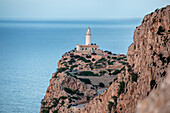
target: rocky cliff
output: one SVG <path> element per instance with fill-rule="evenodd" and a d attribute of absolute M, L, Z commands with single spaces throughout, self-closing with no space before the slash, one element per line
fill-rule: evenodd
<path fill-rule="evenodd" d="M 137 108 L 137 113 L 169 113 L 170 111 L 170 103 L 169 105 L 170 101 L 170 68 L 169 66 L 168 71 L 169 71 L 167 76 L 165 80 L 164 82 L 163 80 L 163 82 L 160 87 L 159 87 L 150 93 L 150 95 L 143 100 L 138 103 Z"/>
<path fill-rule="evenodd" d="M 75 50 L 71 50 L 63 55 L 62 56 L 58 63 L 58 67 L 57 72 L 53 74 L 48 88 L 45 96 L 41 103 L 41 111 L 39 112 L 45 113 L 68 112 L 75 112 L 79 111 L 78 106 L 89 103 L 91 101 L 96 97 L 99 95 L 100 91 L 97 90 L 99 90 L 107 88 L 110 86 L 113 81 L 117 79 L 116 75 L 117 76 L 120 75 L 124 68 L 127 62 L 126 56 L 124 55 L 120 55 L 112 54 L 112 53 L 108 51 L 104 51 L 100 50 L 101 51 L 99 54 L 93 53 L 84 54 L 83 52 L 79 52 Z"/>
<path fill-rule="evenodd" d="M 119 60 L 114 61 L 115 66 L 109 66 L 108 76 L 114 75 L 117 71 L 111 69 L 118 68 L 119 72 L 116 76 L 116 79 L 114 79 L 108 89 L 101 95 L 97 95 L 97 89 L 96 85 L 83 83 L 81 80 L 72 74 L 63 72 L 64 73 L 55 73 L 50 81 L 50 85 L 47 90 L 45 97 L 42 101 L 41 110 L 40 112 L 48 112 L 52 113 L 59 112 L 65 112 L 88 113 L 125 113 L 123 112 L 130 113 L 136 112 L 136 107 L 138 102 L 149 96 L 154 93 L 154 90 L 160 88 L 163 81 L 166 79 L 168 66 L 170 61 L 170 6 L 166 6 L 166 7 L 156 10 L 152 13 L 145 16 L 140 26 L 137 27 L 134 33 L 134 38 L 133 36 L 134 43 L 130 45 L 127 54 L 127 63 L 126 60 L 120 62 Z M 88 101 L 88 104 L 81 108 L 70 107 L 77 102 L 79 103 Z M 108 61 L 110 59 L 104 58 L 108 60 L 100 60 L 100 63 Z M 168 96 L 169 93 L 162 89 L 161 91 L 165 91 Z M 105 68 L 101 66 L 101 69 L 106 69 L 107 64 Z M 140 103 L 139 106 L 143 106 Z M 118 59 L 119 56 L 115 57 Z M 59 64 L 61 67 L 61 62 Z M 88 68 L 82 67 L 86 69 Z M 90 99 L 86 98 L 90 97 Z"/>

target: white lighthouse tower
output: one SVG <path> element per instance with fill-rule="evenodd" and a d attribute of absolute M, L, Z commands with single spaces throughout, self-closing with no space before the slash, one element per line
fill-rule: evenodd
<path fill-rule="evenodd" d="M 91 42 L 91 32 L 89 26 L 86 33 L 85 45 L 81 45 L 77 44 L 76 47 L 77 52 L 85 54 L 85 53 L 89 54 L 90 53 L 99 53 L 100 51 L 98 48 L 100 47 L 94 43 L 93 45 Z"/>
<path fill-rule="evenodd" d="M 91 45 L 91 32 L 89 26 L 86 33 L 86 45 Z"/>

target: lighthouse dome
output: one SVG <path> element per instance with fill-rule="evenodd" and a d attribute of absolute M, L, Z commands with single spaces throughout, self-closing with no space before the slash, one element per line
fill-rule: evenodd
<path fill-rule="evenodd" d="M 91 35 L 91 32 L 89 26 L 86 33 L 86 35 Z"/>

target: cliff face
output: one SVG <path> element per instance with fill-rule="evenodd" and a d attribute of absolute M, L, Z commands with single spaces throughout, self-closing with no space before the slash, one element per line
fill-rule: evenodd
<path fill-rule="evenodd" d="M 169 50 L 170 50 L 169 40 L 170 26 L 170 6 L 165 7 L 167 8 L 163 8 L 145 16 L 143 20 L 141 25 L 135 30 L 133 40 L 134 40 L 134 44 L 132 44 L 129 48 L 127 55 L 128 60 L 129 64 L 133 67 L 134 71 L 135 72 L 139 74 L 143 78 L 139 78 L 139 84 L 150 84 L 148 83 L 152 80 L 158 81 L 156 82 L 161 81 L 161 77 L 165 76 L 166 72 L 166 69 L 169 62 L 170 54 Z M 143 87 L 142 92 L 145 96 L 146 92 L 151 88 L 147 87 Z"/>
<path fill-rule="evenodd" d="M 165 80 L 165 82 L 164 80 L 160 87 L 150 93 L 150 95 L 142 101 L 138 103 L 137 108 L 137 113 L 169 113 L 170 111 L 170 103 L 169 105 L 170 101 L 170 68 L 169 66 L 168 71 L 169 71 L 167 76 Z"/>
<path fill-rule="evenodd" d="M 97 91 L 104 87 L 107 88 L 116 77 L 116 76 L 121 74 L 127 61 L 126 56 L 122 55 L 111 55 L 111 53 L 107 51 L 104 52 L 101 50 L 100 54 L 96 54 L 92 53 L 90 54 L 86 54 L 73 50 L 72 51 L 65 53 L 61 58 L 58 63 L 58 67 L 57 72 L 53 74 L 48 88 L 45 96 L 41 103 L 41 108 L 40 112 L 44 113 L 48 113 L 48 112 L 52 113 L 61 112 L 78 112 L 80 107 L 76 107 L 79 105 L 86 104 L 90 102 L 99 95 Z M 98 100 L 102 101 L 101 99 Z"/>
<path fill-rule="evenodd" d="M 102 96 L 96 97 L 96 100 L 91 101 L 89 104 L 78 112 L 84 113 L 85 112 L 89 113 L 90 112 L 99 113 L 102 111 L 103 113 L 110 112 L 122 112 L 131 113 L 136 111 L 136 106 L 138 101 L 143 99 L 148 96 L 150 92 L 154 89 L 160 86 L 160 85 L 167 74 L 167 68 L 169 64 L 170 60 L 170 23 L 170 6 L 167 6 L 150 14 L 145 16 L 140 26 L 136 28 L 133 39 L 135 43 L 131 45 L 128 50 L 127 57 L 129 65 L 125 65 L 125 72 L 118 76 L 118 80 L 113 83 L 109 88 Z M 99 101 L 100 98 L 103 101 Z"/>
<path fill-rule="evenodd" d="M 127 64 L 125 61 L 123 65 L 120 64 L 124 61 L 114 61 L 115 66 L 110 66 L 105 63 L 113 61 L 109 58 L 106 60 L 99 60 L 100 58 L 96 59 L 102 64 L 99 68 L 94 66 L 100 66 L 94 63 L 98 61 L 94 61 L 90 64 L 85 63 L 82 69 L 91 70 L 91 66 L 96 69 L 103 69 L 109 68 L 108 74 L 112 75 L 111 69 L 119 68 L 119 73 L 108 89 L 101 95 L 97 95 L 97 88 L 92 84 L 86 84 L 72 74 L 64 72 L 60 73 L 55 73 L 50 81 L 50 85 L 47 90 L 45 97 L 42 101 L 41 110 L 40 112 L 55 112 L 65 112 L 88 113 L 115 113 L 113 112 L 122 113 L 132 113 L 136 111 L 136 106 L 139 100 L 142 100 L 152 93 L 157 88 L 158 90 L 161 86 L 162 88 L 161 84 L 167 75 L 167 68 L 169 64 L 170 60 L 170 6 L 166 6 L 168 7 L 163 8 L 145 16 L 140 26 L 136 28 L 133 39 L 135 44 L 130 45 L 127 54 Z M 80 103 L 88 101 L 87 105 L 79 109 L 71 106 L 71 105 Z M 66 65 L 60 60 L 58 64 L 60 68 L 61 67 Z M 82 68 L 82 65 L 76 64 L 76 70 Z M 81 64 L 83 63 L 76 60 L 76 63 L 78 62 Z M 90 100 L 86 99 L 91 96 Z M 63 68 L 61 69 L 67 70 L 67 68 Z M 169 95 L 168 91 L 166 94 Z M 141 106 L 143 104 L 138 104 Z M 83 61 L 86 62 L 87 60 Z M 102 66 L 105 65 L 105 67 Z"/>
<path fill-rule="evenodd" d="M 137 73 L 139 76 L 135 90 L 134 94 L 132 96 L 138 95 L 138 98 L 132 98 L 132 103 L 134 100 L 134 108 L 136 105 L 136 99 L 140 100 L 146 97 L 151 92 L 153 88 L 158 87 L 162 82 L 162 81 L 167 74 L 167 68 L 169 64 L 170 60 L 170 6 L 165 7 L 159 10 L 158 9 L 154 12 L 150 14 L 145 16 L 143 20 L 141 25 L 135 30 L 133 40 L 134 40 L 134 44 L 132 44 L 129 48 L 127 55 L 128 61 L 129 63 L 132 67 L 135 73 Z"/>

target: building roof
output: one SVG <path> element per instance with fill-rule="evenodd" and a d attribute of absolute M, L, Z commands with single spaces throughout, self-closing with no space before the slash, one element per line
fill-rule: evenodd
<path fill-rule="evenodd" d="M 77 44 L 77 46 L 84 47 L 88 47 L 86 48 L 91 47 L 97 47 L 98 49 L 99 45 L 81 45 Z"/>

